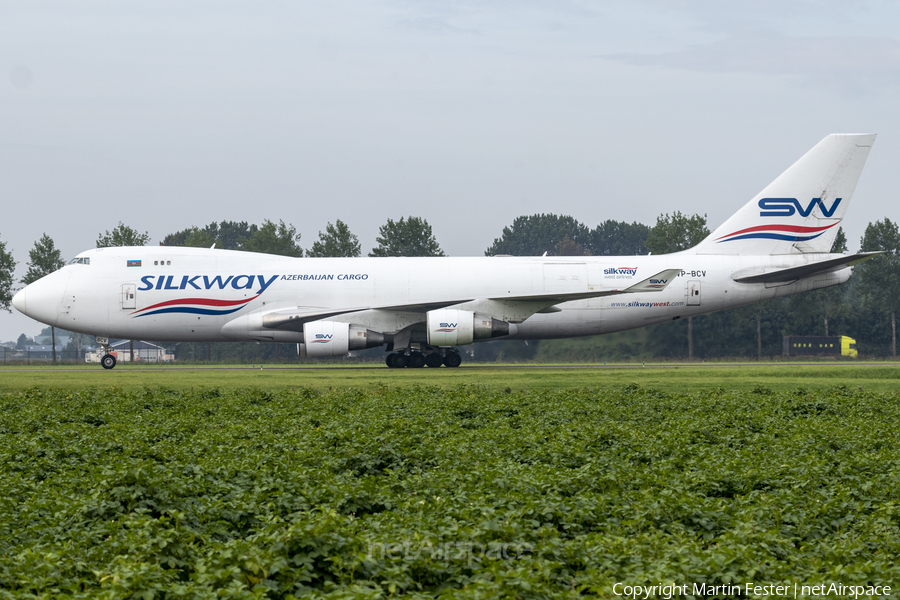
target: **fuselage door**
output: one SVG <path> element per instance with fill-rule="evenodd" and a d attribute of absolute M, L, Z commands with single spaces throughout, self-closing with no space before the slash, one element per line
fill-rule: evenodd
<path fill-rule="evenodd" d="M 121 305 L 123 310 L 130 309 L 132 310 L 136 308 L 136 284 L 132 283 L 122 284 L 121 293 Z"/>
<path fill-rule="evenodd" d="M 686 285 L 687 305 L 690 306 L 700 306 L 701 302 L 701 282 L 698 280 L 689 280 Z"/>

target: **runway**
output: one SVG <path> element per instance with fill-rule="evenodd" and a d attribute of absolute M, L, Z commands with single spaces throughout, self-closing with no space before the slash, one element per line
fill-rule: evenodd
<path fill-rule="evenodd" d="M 632 369 L 684 369 L 756 368 L 825 367 L 847 368 L 870 367 L 900 367 L 900 362 L 887 362 L 794 362 L 772 363 L 743 362 L 737 363 L 661 363 L 595 364 L 564 364 L 536 365 L 518 364 L 498 365 L 481 363 L 471 364 L 464 363 L 455 369 L 448 369 L 442 366 L 441 371 L 482 370 L 544 370 L 567 369 L 575 370 Z M 280 363 L 244 366 L 188 366 L 162 365 L 131 367 L 121 363 L 112 371 L 147 372 L 228 371 L 252 371 L 261 370 L 302 371 L 379 371 L 389 369 L 382 363 L 362 364 L 357 366 L 301 365 L 286 365 Z M 79 367 L 0 367 L 0 372 L 84 372 L 94 368 L 102 372 L 102 366 Z M 430 371 L 429 367 L 423 367 L 421 371 Z"/>

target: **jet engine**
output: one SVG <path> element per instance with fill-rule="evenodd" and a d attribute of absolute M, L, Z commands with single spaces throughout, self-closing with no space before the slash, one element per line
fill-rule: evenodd
<path fill-rule="evenodd" d="M 483 340 L 510 335 L 510 323 L 495 319 L 489 316 L 477 314 L 471 311 L 452 309 L 440 309 L 427 312 L 427 328 L 428 344 L 435 346 L 452 346 L 472 344 L 476 340 Z"/>
<path fill-rule="evenodd" d="M 303 329 L 304 342 L 298 345 L 298 356 L 321 357 L 346 356 L 350 350 L 370 348 L 379 346 L 384 343 L 384 336 L 380 333 L 344 322 L 324 321 L 317 321 L 304 324 Z"/>

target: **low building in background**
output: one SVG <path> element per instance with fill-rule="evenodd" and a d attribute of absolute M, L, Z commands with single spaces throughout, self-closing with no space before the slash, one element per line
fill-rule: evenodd
<path fill-rule="evenodd" d="M 135 362 L 170 362 L 174 360 L 174 355 L 166 353 L 163 347 L 144 341 L 134 340 L 133 345 Z M 129 362 L 131 359 L 129 340 L 124 340 L 112 344 L 110 353 L 120 362 Z M 100 362 L 103 353 L 98 351 L 87 354 L 85 358 L 86 362 Z"/>
<path fill-rule="evenodd" d="M 807 355 L 830 356 L 842 356 L 857 357 L 858 353 L 855 339 L 845 336 L 783 336 L 783 352 L 784 356 Z"/>
<path fill-rule="evenodd" d="M 53 356 L 53 347 L 50 343 L 45 345 L 30 345 L 20 352 L 32 359 L 39 360 L 52 360 Z M 56 350 L 56 355 L 59 360 L 62 348 L 58 343 L 57 343 Z"/>

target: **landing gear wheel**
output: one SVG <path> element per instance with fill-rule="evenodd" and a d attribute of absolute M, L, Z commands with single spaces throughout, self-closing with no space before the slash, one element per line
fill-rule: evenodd
<path fill-rule="evenodd" d="M 398 353 L 394 354 L 393 365 L 394 368 L 403 368 L 407 367 L 409 363 L 409 358 L 404 354 Z"/>
<path fill-rule="evenodd" d="M 462 360 L 459 354 L 455 352 L 448 352 L 443 361 L 447 367 L 452 368 L 459 367 L 462 361 Z"/>
<path fill-rule="evenodd" d="M 116 366 L 117 362 L 116 357 L 110 354 L 105 354 L 101 359 L 101 364 L 104 369 L 112 369 Z"/>
<path fill-rule="evenodd" d="M 430 353 L 425 356 L 425 363 L 428 367 L 433 368 L 440 368 L 443 364 L 443 358 L 440 354 L 436 353 Z"/>
<path fill-rule="evenodd" d="M 426 362 L 425 355 L 420 352 L 412 352 L 409 356 L 408 368 L 421 368 L 425 366 Z"/>
<path fill-rule="evenodd" d="M 395 368 L 393 362 L 396 355 L 394 354 L 388 354 L 385 360 L 386 364 L 389 368 Z"/>

